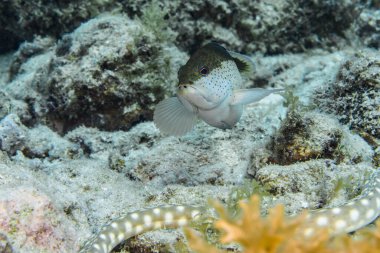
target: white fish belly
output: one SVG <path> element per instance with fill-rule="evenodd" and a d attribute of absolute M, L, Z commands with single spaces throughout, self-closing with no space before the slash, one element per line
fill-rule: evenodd
<path fill-rule="evenodd" d="M 231 98 L 229 98 L 224 101 L 217 107 L 213 109 L 209 110 L 199 110 L 199 117 L 203 120 L 208 124 L 215 127 L 222 129 L 228 129 L 233 127 L 239 120 L 242 114 L 243 110 L 243 106 L 241 105 L 230 106 L 230 102 Z"/>

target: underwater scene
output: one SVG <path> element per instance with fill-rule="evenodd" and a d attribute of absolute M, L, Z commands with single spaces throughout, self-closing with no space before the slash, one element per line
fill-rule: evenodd
<path fill-rule="evenodd" d="M 232 0 L 191 0 L 185 1 L 129 0 L 0 0 L 0 253 L 347 253 L 380 253 L 380 105 L 380 0 Z"/>

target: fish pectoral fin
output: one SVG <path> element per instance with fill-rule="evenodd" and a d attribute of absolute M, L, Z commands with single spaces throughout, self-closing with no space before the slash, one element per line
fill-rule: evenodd
<path fill-rule="evenodd" d="M 259 88 L 254 88 L 250 89 L 243 89 L 235 90 L 233 94 L 233 98 L 231 103 L 229 104 L 234 105 L 243 105 L 252 103 L 257 102 L 267 96 L 275 92 L 283 91 L 283 89 L 271 89 L 271 90 Z"/>
<path fill-rule="evenodd" d="M 158 103 L 155 109 L 153 119 L 156 126 L 161 132 L 171 135 L 179 136 L 183 135 L 191 130 L 197 122 L 197 116 L 195 113 L 190 111 L 181 103 L 177 97 L 172 97 L 162 101 Z"/>
<path fill-rule="evenodd" d="M 253 72 L 255 68 L 254 62 L 251 59 L 251 58 L 245 55 L 230 51 L 227 52 L 231 55 L 231 56 L 235 62 L 241 74 L 247 75 L 248 76 L 253 73 Z"/>

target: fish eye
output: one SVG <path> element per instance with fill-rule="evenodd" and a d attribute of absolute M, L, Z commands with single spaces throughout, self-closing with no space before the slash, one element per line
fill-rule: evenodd
<path fill-rule="evenodd" d="M 207 66 L 201 66 L 203 67 L 199 68 L 199 73 L 203 76 L 204 76 L 208 75 L 209 71 Z"/>

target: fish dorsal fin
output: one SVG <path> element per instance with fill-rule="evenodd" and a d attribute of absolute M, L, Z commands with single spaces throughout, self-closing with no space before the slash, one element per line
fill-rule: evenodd
<path fill-rule="evenodd" d="M 230 51 L 228 51 L 231 56 L 235 62 L 238 68 L 241 73 L 248 76 L 254 72 L 255 67 L 253 62 L 248 56 L 234 52 Z"/>
<path fill-rule="evenodd" d="M 180 136 L 184 135 L 192 129 L 197 122 L 197 117 L 196 113 L 189 111 L 181 102 L 177 97 L 172 97 L 162 101 L 156 106 L 153 119 L 156 126 L 160 131 L 169 135 Z"/>

